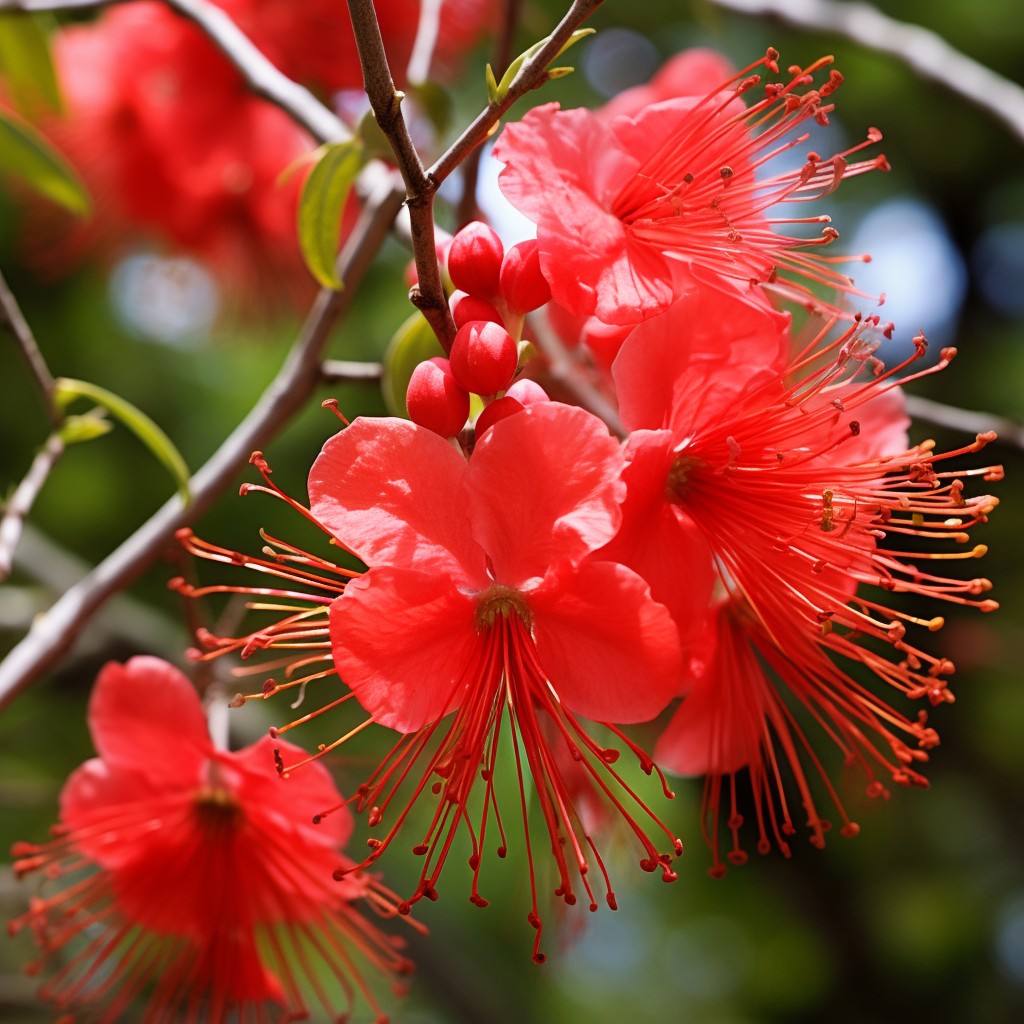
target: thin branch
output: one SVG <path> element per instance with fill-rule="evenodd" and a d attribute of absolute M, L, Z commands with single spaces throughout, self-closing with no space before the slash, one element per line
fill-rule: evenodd
<path fill-rule="evenodd" d="M 164 0 L 166 5 L 197 25 L 224 54 L 242 76 L 251 91 L 279 107 L 319 142 L 342 142 L 350 139 L 352 134 L 342 121 L 305 88 L 287 77 L 275 67 L 235 24 L 226 12 L 207 0 Z M 108 5 L 117 0 L 0 0 L 0 11 L 15 10 L 30 12 L 81 9 Z"/>
<path fill-rule="evenodd" d="M 173 660 L 181 659 L 187 635 L 177 621 L 128 594 L 122 593 L 114 596 L 96 615 L 82 635 L 89 650 L 103 650 L 114 639 Z M 15 553 L 14 564 L 22 575 L 40 584 L 52 595 L 62 594 L 88 573 L 90 566 L 30 523 L 26 523 L 20 543 Z"/>
<path fill-rule="evenodd" d="M 500 80 L 512 59 L 512 49 L 521 14 L 522 0 L 505 0 L 502 27 L 495 41 L 491 62 L 495 77 Z M 478 147 L 473 149 L 462 165 L 462 190 L 456 212 L 456 223 L 460 228 L 479 217 L 479 210 L 476 193 L 482 149 Z"/>
<path fill-rule="evenodd" d="M 569 10 L 543 46 L 532 58 L 524 62 L 510 85 L 507 95 L 500 102 L 488 104 L 452 145 L 426 172 L 437 188 L 457 168 L 470 152 L 489 138 L 501 116 L 519 99 L 528 92 L 544 84 L 548 78 L 547 68 L 580 25 L 592 16 L 604 0 L 574 0 Z"/>
<path fill-rule="evenodd" d="M 47 440 L 35 457 L 27 473 L 15 490 L 3 510 L 3 515 L 0 519 L 0 582 L 6 579 L 11 571 L 15 550 L 20 539 L 27 515 L 46 481 L 55 463 L 65 449 L 65 444 L 59 432 L 54 432 Z"/>
<path fill-rule="evenodd" d="M 390 144 L 407 187 L 407 198 L 418 283 L 410 290 L 410 300 L 426 318 L 445 351 L 449 351 L 455 335 L 455 325 L 444 294 L 435 247 L 433 205 L 436 186 L 427 175 L 411 137 L 401 109 L 404 94 L 397 90 L 389 67 L 372 0 L 347 0 L 363 73 L 364 87 L 378 125 Z"/>
<path fill-rule="evenodd" d="M 906 409 L 911 418 L 924 420 L 939 426 L 968 434 L 977 434 L 992 431 L 997 432 L 999 442 L 1024 450 L 1024 426 L 1014 420 L 987 413 L 966 410 L 919 396 L 907 394 L 905 398 Z"/>
<path fill-rule="evenodd" d="M 244 468 L 252 451 L 265 445 L 305 403 L 319 383 L 322 357 L 333 325 L 352 303 L 357 284 L 384 240 L 401 205 L 403 190 L 391 175 L 369 200 L 339 259 L 339 272 L 347 287 L 342 292 L 322 289 L 285 363 L 244 420 L 189 482 L 193 501 L 184 508 L 177 496 L 169 501 L 97 567 L 62 595 L 50 610 L 38 618 L 30 631 L 0 665 L 0 709 L 7 705 L 19 691 L 64 653 L 103 603 L 135 579 L 173 537 L 176 530 L 194 521 L 225 491 Z"/>
<path fill-rule="evenodd" d="M 32 332 L 4 278 L 0 273 L 0 318 L 16 342 L 42 395 L 51 426 L 58 428 L 63 424 L 64 416 L 56 401 L 56 384 Z"/>
<path fill-rule="evenodd" d="M 985 110 L 1005 124 L 1019 140 L 1024 141 L 1024 88 L 958 51 L 932 30 L 913 24 L 892 19 L 868 3 L 830 0 L 709 0 L 720 7 L 752 15 L 769 15 L 798 28 L 820 30 L 844 36 L 874 51 L 888 54 L 907 64 L 922 77 L 936 82 Z"/>

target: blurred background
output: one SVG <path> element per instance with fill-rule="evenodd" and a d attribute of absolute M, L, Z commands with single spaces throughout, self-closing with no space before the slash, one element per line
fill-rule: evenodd
<path fill-rule="evenodd" d="M 432 941 L 414 947 L 420 968 L 394 1020 L 402 1023 L 686 1020 L 690 1024 L 961 1022 L 988 1024 L 1024 1020 L 1024 698 L 1019 657 L 1024 642 L 1020 434 L 984 453 L 1008 469 L 997 514 L 975 537 L 991 549 L 980 569 L 993 580 L 1002 611 L 989 616 L 951 611 L 932 645 L 957 662 L 956 704 L 938 709 L 933 720 L 943 739 L 928 769 L 931 791 L 896 791 L 887 804 L 868 804 L 858 780 L 838 772 L 840 791 L 863 831 L 854 841 L 834 837 L 824 852 L 798 841 L 789 861 L 773 852 L 712 881 L 699 829 L 700 781 L 679 780 L 669 822 L 688 844 L 674 886 L 636 870 L 631 850 L 611 854 L 620 911 L 568 915 L 560 950 L 552 936 L 543 968 L 530 963 L 524 864 L 513 856 L 488 870 L 491 908 L 480 912 L 462 898 L 461 867 L 453 862 L 441 902 L 421 907 Z M 890 56 L 830 32 L 725 10 L 710 2 L 608 0 L 590 23 L 599 33 L 573 51 L 577 72 L 527 99 L 594 106 L 623 88 L 646 81 L 666 57 L 688 46 L 713 46 L 744 67 L 774 44 L 786 66 L 832 52 L 846 79 L 823 153 L 846 148 L 871 124 L 881 128 L 892 171 L 849 181 L 826 202 L 846 252 L 870 252 L 875 261 L 856 276 L 865 291 L 885 289 L 898 343 L 923 329 L 936 349 L 955 344 L 961 353 L 950 369 L 915 386 L 913 394 L 995 420 L 1024 421 L 1024 142 L 993 116 Z M 21 192 L 0 182 L 0 265 L 55 374 L 97 382 L 143 409 L 168 432 L 194 470 L 214 451 L 274 375 L 302 320 L 300 311 L 258 311 L 223 295 L 203 268 L 140 249 L 114 261 L 89 260 L 62 275 L 30 255 Z M 92 753 L 83 714 L 94 675 L 106 660 L 146 650 L 179 660 L 187 641 L 179 600 L 165 585 L 181 566 L 171 550 L 116 603 L 110 604 L 60 663 L 0 716 L 0 849 L 19 839 L 42 840 L 56 816 L 56 795 L 69 772 Z M 164 471 L 127 431 L 117 430 L 62 457 L 36 504 L 11 578 L 0 592 L 0 651 L 13 645 L 43 609 L 157 509 L 173 490 Z M 1017 0 L 883 0 L 877 9 L 933 30 L 963 53 L 1018 84 L 1024 83 L 1024 23 Z M 408 313 L 401 273 L 409 253 L 390 241 L 331 343 L 335 358 L 376 360 Z M 19 357 L 5 338 L 0 345 L 0 489 L 14 487 L 47 434 L 47 422 Z M 243 551 L 259 550 L 258 529 L 294 538 L 295 517 L 281 502 L 229 492 L 196 526 L 200 536 Z M 278 486 L 302 499 L 309 465 L 336 422 L 315 402 L 266 448 Z M 50 1020 L 22 971 L 31 943 L 24 937 L 0 943 L 0 1019 L 16 1024 Z M 482 47 L 449 93 L 455 128 L 469 120 L 483 102 Z M 325 386 L 318 398 L 336 397 L 346 416 L 385 411 L 374 385 Z M 516 51 L 550 31 L 565 4 L 528 0 Z M 962 429 L 918 420 L 912 435 L 956 448 L 980 428 L 961 416 Z M 26 896 L 5 867 L 0 874 L 0 917 L 17 914 Z M 240 743 L 259 735 L 271 720 L 249 707 L 232 722 Z M 401 893 L 408 864 L 393 856 L 387 881 Z M 504 223 L 490 201 L 485 167 L 480 202 Z"/>

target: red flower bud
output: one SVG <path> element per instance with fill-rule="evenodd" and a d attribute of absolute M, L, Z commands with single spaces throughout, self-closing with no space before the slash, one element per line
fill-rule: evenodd
<path fill-rule="evenodd" d="M 540 384 L 530 378 L 523 378 L 514 382 L 506 391 L 506 396 L 515 399 L 524 406 L 550 401 L 549 397 Z"/>
<path fill-rule="evenodd" d="M 476 420 L 476 434 L 477 438 L 497 422 L 518 412 L 523 411 L 524 405 L 516 399 L 507 395 L 494 401 L 483 409 Z"/>
<path fill-rule="evenodd" d="M 491 303 L 485 300 L 458 290 L 450 297 L 449 304 L 457 329 L 472 321 L 492 321 L 503 326 L 501 314 Z"/>
<path fill-rule="evenodd" d="M 506 252 L 500 268 L 499 283 L 500 293 L 510 310 L 519 313 L 529 312 L 548 302 L 551 297 L 550 285 L 541 272 L 537 240 L 533 239 L 518 243 Z"/>
<path fill-rule="evenodd" d="M 456 436 L 464 425 L 468 416 L 470 401 L 468 393 L 458 384 L 452 374 L 449 361 L 442 357 L 434 357 L 419 364 L 412 373 L 407 390 L 406 402 L 410 418 L 417 424 L 433 431 L 444 437 Z"/>
<path fill-rule="evenodd" d="M 490 298 L 498 293 L 499 277 L 504 251 L 503 244 L 495 231 L 483 222 L 475 221 L 465 226 L 454 238 L 448 253 L 448 272 L 455 287 L 477 297 Z"/>
<path fill-rule="evenodd" d="M 518 349 L 510 334 L 500 325 L 490 321 L 471 321 L 460 328 L 456 334 L 450 354 L 451 371 L 459 385 L 469 391 L 482 396 L 491 395 L 508 387 L 515 373 L 518 363 Z"/>

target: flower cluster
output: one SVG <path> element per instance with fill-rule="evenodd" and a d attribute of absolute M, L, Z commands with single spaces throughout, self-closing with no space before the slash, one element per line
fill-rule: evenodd
<path fill-rule="evenodd" d="M 94 22 L 64 27 L 54 38 L 54 57 L 67 111 L 47 119 L 44 127 L 83 175 L 96 201 L 96 213 L 90 222 L 46 243 L 38 258 L 51 266 L 74 259 L 86 248 L 120 251 L 126 243 L 145 244 L 198 259 L 231 291 L 262 308 L 270 299 L 310 297 L 311 285 L 300 255 L 295 223 L 302 168 L 314 150 L 313 140 L 283 111 L 251 92 L 239 72 L 201 30 L 162 4 L 148 1 L 106 9 Z M 264 55 L 287 75 L 325 97 L 362 87 L 362 73 L 346 5 L 332 0 L 295 4 L 278 0 L 223 0 L 219 3 Z M 448 0 L 440 7 L 436 38 L 419 73 L 451 66 L 485 28 L 492 0 Z M 417 0 L 393 0 L 376 4 L 382 33 L 400 83 L 413 52 L 422 6 Z M 356 219 L 355 200 L 346 207 L 342 228 L 347 233 Z"/>
<path fill-rule="evenodd" d="M 594 908 L 593 865 L 604 871 L 591 822 L 619 815 L 640 844 L 642 865 L 673 878 L 669 862 L 679 843 L 580 719 L 602 723 L 653 772 L 656 764 L 622 729 L 655 718 L 682 697 L 656 744 L 657 762 L 676 773 L 705 776 L 705 826 L 715 875 L 746 858 L 742 813 L 753 811 L 756 847 L 784 851 L 802 823 L 819 846 L 831 824 L 822 793 L 848 836 L 858 830 L 807 728 L 814 724 L 863 775 L 869 795 L 888 795 L 887 784 L 922 784 L 921 766 L 938 740 L 924 710 L 905 712 L 889 701 L 948 702 L 952 663 L 923 649 L 911 631 L 940 629 L 942 617 L 921 618 L 901 594 L 993 609 L 985 578 L 961 580 L 918 566 L 979 557 L 984 546 L 962 547 L 997 499 L 965 493 L 969 477 L 999 478 L 998 468 L 948 468 L 952 459 L 983 448 L 987 435 L 952 453 L 908 441 L 900 385 L 948 365 L 955 351 L 945 348 L 937 365 L 914 372 L 924 338 L 901 365 L 887 370 L 875 353 L 892 326 L 847 307 L 860 293 L 816 250 L 837 235 L 830 227 L 810 241 L 779 229 L 782 203 L 820 198 L 852 174 L 886 166 L 882 156 L 851 163 L 860 146 L 826 160 L 811 151 L 797 170 L 775 172 L 770 163 L 805 142 L 804 123 L 826 124 L 841 77 L 822 60 L 776 81 L 778 54 L 734 75 L 706 51 L 681 55 L 652 83 L 595 112 L 539 107 L 504 129 L 496 147 L 506 196 L 537 223 L 537 238 L 507 250 L 495 230 L 477 222 L 458 232 L 445 253 L 457 333 L 449 353 L 418 365 L 409 380 L 407 421 L 359 419 L 329 441 L 309 474 L 309 507 L 291 502 L 368 569 L 348 571 L 277 542 L 258 560 L 184 536 L 185 546 L 201 557 L 242 564 L 291 582 L 248 591 L 291 613 L 241 638 L 201 637 L 204 658 L 273 648 L 281 674 L 247 697 L 263 698 L 329 675 L 344 686 L 326 707 L 354 699 L 369 716 L 338 743 L 373 722 L 401 734 L 390 754 L 358 791 L 357 803 L 382 830 L 364 864 L 382 858 L 428 793 L 437 801 L 414 852 L 424 860 L 419 883 L 404 905 L 438 896 L 438 876 L 461 828 L 470 837 L 471 899 L 478 904 L 485 839 L 495 828 L 506 850 L 499 753 L 514 760 L 530 866 L 534 956 L 540 960 L 540 906 L 527 804 L 534 801 L 556 869 L 555 894 L 574 904 L 580 885 Z M 614 409 L 626 441 L 618 443 L 593 414 L 547 396 L 545 361 L 522 339 L 529 330 L 542 351 L 545 326 L 530 315 L 545 303 L 553 323 L 578 325 L 575 375 Z M 191 596 L 224 589 L 175 583 Z M 279 495 L 260 456 L 266 491 Z M 827 224 L 821 213 L 796 224 Z"/>
<path fill-rule="evenodd" d="M 1000 468 L 960 462 L 994 439 L 983 434 L 953 452 L 909 440 L 901 387 L 950 365 L 954 348 L 928 366 L 922 336 L 900 364 L 886 368 L 877 349 L 893 332 L 823 248 L 837 237 L 825 213 L 788 217 L 789 203 L 822 200 L 846 178 L 887 165 L 883 156 L 859 157 L 880 135 L 828 158 L 804 149 L 809 124 L 827 126 L 841 78 L 826 59 L 781 73 L 775 50 L 737 75 L 706 50 L 680 55 L 650 83 L 593 112 L 541 106 L 504 128 L 495 147 L 506 197 L 537 224 L 536 238 L 507 248 L 494 228 L 474 222 L 457 233 L 444 255 L 456 334 L 446 354 L 423 361 L 408 374 L 407 418 L 358 418 L 327 441 L 308 474 L 308 504 L 282 493 L 261 453 L 252 458 L 264 482 L 243 488 L 280 497 L 321 530 L 338 556 L 324 557 L 268 535 L 262 556 L 248 556 L 180 531 L 179 540 L 194 557 L 247 571 L 243 583 L 171 581 L 182 596 L 243 595 L 262 623 L 235 637 L 198 631 L 196 661 L 238 656 L 237 676 L 262 680 L 233 703 L 320 691 L 324 698 L 249 752 L 221 754 L 203 738 L 146 773 L 147 802 L 120 749 L 149 740 L 151 707 L 138 709 L 140 741 L 116 740 L 104 696 L 122 670 L 108 669 L 97 690 L 94 730 L 111 782 L 86 793 L 84 772 L 70 781 L 62 815 L 67 837 L 22 853 L 22 870 L 84 861 L 96 871 L 83 886 L 32 907 L 24 922 L 72 917 L 53 948 L 79 934 L 94 945 L 54 985 L 62 1000 L 101 989 L 120 1007 L 168 958 L 221 1008 L 276 1002 L 295 1009 L 298 979 L 274 943 L 251 950 L 239 992 L 201 971 L 226 953 L 209 921 L 207 874 L 174 912 L 143 904 L 156 879 L 218 830 L 241 853 L 244 830 L 260 845 L 245 901 L 226 903 L 238 926 L 302 933 L 333 969 L 344 959 L 341 933 L 392 971 L 402 963 L 350 907 L 353 895 L 384 899 L 367 877 L 407 840 L 420 874 L 396 912 L 440 896 L 445 865 L 468 859 L 470 901 L 486 906 L 487 854 L 518 848 L 527 863 L 534 960 L 544 961 L 545 882 L 564 905 L 618 906 L 602 847 L 623 834 L 645 871 L 672 882 L 682 845 L 660 802 L 672 796 L 664 772 L 705 777 L 703 827 L 716 877 L 756 850 L 788 853 L 801 826 L 819 847 L 835 819 L 843 836 L 857 833 L 831 762 L 857 770 L 868 796 L 889 797 L 889 785 L 924 785 L 923 767 L 938 740 L 928 709 L 951 701 L 952 663 L 921 640 L 944 624 L 920 599 L 993 610 L 988 579 L 956 576 L 947 566 L 984 555 L 968 538 L 998 502 L 968 484 L 999 479 Z M 390 751 L 344 802 L 326 781 L 325 759 L 359 734 L 390 731 Z M 344 708 L 358 715 L 341 736 L 306 755 L 282 735 Z M 367 815 L 367 855 L 341 862 L 335 849 L 348 833 L 348 803 Z M 261 750 L 290 784 L 308 787 L 285 808 L 267 780 L 246 775 Z M 295 837 L 287 863 L 275 859 L 282 836 L 261 817 L 275 809 Z M 97 967 L 126 940 L 137 952 L 112 974 Z M 208 857 L 209 879 L 228 868 L 220 847 Z M 171 833 L 153 826 L 151 815 L 166 813 Z"/>

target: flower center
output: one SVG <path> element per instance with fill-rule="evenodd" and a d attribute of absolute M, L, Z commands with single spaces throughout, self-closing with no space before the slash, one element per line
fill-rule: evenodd
<path fill-rule="evenodd" d="M 475 618 L 478 631 L 492 627 L 499 616 L 509 618 L 513 613 L 517 615 L 529 631 L 532 627 L 532 615 L 523 594 L 514 588 L 494 582 L 478 599 Z"/>
<path fill-rule="evenodd" d="M 665 493 L 668 500 L 673 503 L 681 503 L 685 497 L 687 478 L 692 470 L 706 465 L 703 460 L 690 456 L 678 456 L 670 467 L 665 484 Z"/>

